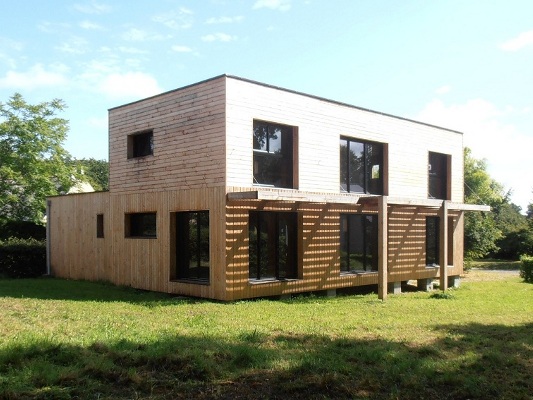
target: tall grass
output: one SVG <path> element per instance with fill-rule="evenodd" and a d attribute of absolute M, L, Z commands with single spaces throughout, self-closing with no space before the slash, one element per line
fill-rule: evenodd
<path fill-rule="evenodd" d="M 287 398 L 316 399 L 332 398 L 439 399 L 530 399 L 533 391 L 533 286 L 524 283 L 516 276 L 504 275 L 501 280 L 466 280 L 462 286 L 443 295 L 415 292 L 392 296 L 383 304 L 375 294 L 328 297 L 304 296 L 285 301 L 262 299 L 224 304 L 115 287 L 105 284 L 47 279 L 0 281 L 0 398 L 166 399 L 183 398 Z"/>

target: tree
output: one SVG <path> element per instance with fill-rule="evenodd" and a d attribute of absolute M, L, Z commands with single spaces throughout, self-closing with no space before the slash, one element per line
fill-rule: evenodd
<path fill-rule="evenodd" d="M 491 178 L 486 169 L 486 161 L 473 158 L 469 148 L 465 148 L 464 153 L 464 172 L 465 194 L 465 202 L 469 204 L 485 204 L 491 206 L 492 210 L 499 209 L 506 199 L 503 193 L 503 187 Z M 495 213 L 470 212 L 465 214 L 465 257 L 468 259 L 484 257 L 492 251 L 498 250 L 496 243 L 502 236 L 502 231 L 499 229 L 495 220 Z"/>
<path fill-rule="evenodd" d="M 0 102 L 0 220 L 12 220 L 42 222 L 45 211 L 45 197 L 65 192 L 70 187 L 76 174 L 74 169 L 66 163 L 71 158 L 62 145 L 66 137 L 68 129 L 68 122 L 64 119 L 57 117 L 57 114 L 65 109 L 65 104 L 58 99 L 33 105 L 27 103 L 20 93 L 15 93 L 5 104 Z"/>
<path fill-rule="evenodd" d="M 89 182 L 96 191 L 105 191 L 109 190 L 109 163 L 105 160 L 97 160 L 93 158 L 86 159 L 75 160 L 75 162 L 78 172 L 82 175 L 81 179 Z"/>

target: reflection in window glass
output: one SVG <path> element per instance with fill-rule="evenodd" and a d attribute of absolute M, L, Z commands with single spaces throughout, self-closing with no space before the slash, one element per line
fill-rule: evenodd
<path fill-rule="evenodd" d="M 253 280 L 283 279 L 296 278 L 297 274 L 297 213 L 284 212 L 250 212 L 249 220 L 249 277 Z"/>
<path fill-rule="evenodd" d="M 447 199 L 448 165 L 448 156 L 444 154 L 429 152 L 428 173 L 428 198 L 441 199 Z"/>
<path fill-rule="evenodd" d="M 266 185 L 270 186 L 288 188 L 293 188 L 293 128 L 288 126 L 258 121 L 254 121 L 253 142 L 253 168 L 254 184 Z"/>
<path fill-rule="evenodd" d="M 156 238 L 156 213 L 134 213 L 132 214 L 126 214 L 126 227 L 125 229 L 126 237 L 151 238 Z"/>
<path fill-rule="evenodd" d="M 209 211 L 199 211 L 197 212 L 181 212 L 176 214 L 176 221 L 177 233 L 176 237 L 177 243 L 177 278 L 184 279 L 198 280 L 204 282 L 209 282 L 210 253 L 209 244 Z"/>
<path fill-rule="evenodd" d="M 340 138 L 340 183 L 342 191 L 356 193 L 383 194 L 383 144 L 367 142 L 363 142 L 345 138 Z"/>
<path fill-rule="evenodd" d="M 340 234 L 341 248 L 341 253 L 340 268 L 341 272 L 364 272 L 377 271 L 378 267 L 378 237 L 377 216 L 362 214 L 341 214 L 340 218 L 341 230 Z"/>

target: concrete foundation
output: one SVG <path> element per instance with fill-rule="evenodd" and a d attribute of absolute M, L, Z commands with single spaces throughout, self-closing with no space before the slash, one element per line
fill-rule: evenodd
<path fill-rule="evenodd" d="M 432 291 L 433 289 L 433 279 L 418 279 L 417 282 L 417 286 L 419 290 L 426 291 Z"/>
<path fill-rule="evenodd" d="M 458 288 L 460 285 L 460 276 L 449 276 L 448 279 L 448 288 Z"/>
<path fill-rule="evenodd" d="M 326 296 L 329 297 L 336 297 L 336 289 L 328 289 L 326 292 Z"/>
<path fill-rule="evenodd" d="M 399 282 L 389 282 L 388 285 L 388 293 L 395 294 L 400 294 L 401 292 L 401 281 Z"/>

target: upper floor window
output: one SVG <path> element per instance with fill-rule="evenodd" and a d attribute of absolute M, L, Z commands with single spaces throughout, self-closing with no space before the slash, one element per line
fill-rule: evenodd
<path fill-rule="evenodd" d="M 285 188 L 295 188 L 295 170 L 294 165 L 295 161 L 295 129 L 289 126 L 260 121 L 254 121 L 253 128 L 253 174 L 254 184 L 264 185 Z"/>
<path fill-rule="evenodd" d="M 133 213 L 125 215 L 125 237 L 142 238 L 156 238 L 156 212 L 150 212 L 148 213 Z"/>
<path fill-rule="evenodd" d="M 381 195 L 384 191 L 383 177 L 384 171 L 384 146 L 382 143 L 366 142 L 355 139 L 341 137 L 340 142 L 340 180 L 341 190 L 347 192 L 373 194 Z"/>
<path fill-rule="evenodd" d="M 428 198 L 435 199 L 444 199 L 442 200 L 450 199 L 450 188 L 449 176 L 450 156 L 439 153 L 429 152 L 428 167 Z"/>
<path fill-rule="evenodd" d="M 143 156 L 153 155 L 153 131 L 147 131 L 143 132 L 134 134 L 128 136 L 127 149 L 127 154 L 129 159 L 132 158 L 145 157 Z"/>

